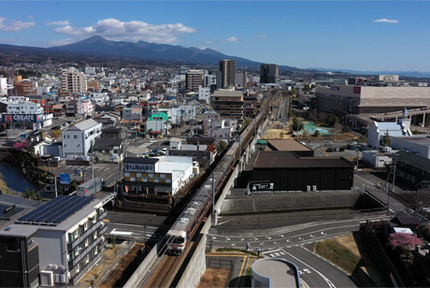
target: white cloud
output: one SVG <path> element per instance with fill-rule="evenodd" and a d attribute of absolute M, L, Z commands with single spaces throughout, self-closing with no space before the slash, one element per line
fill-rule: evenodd
<path fill-rule="evenodd" d="M 7 32 L 15 32 L 31 28 L 32 27 L 37 23 L 33 22 L 24 22 L 16 20 L 12 20 L 7 24 L 5 24 L 3 23 L 9 20 L 3 17 L 0 17 L 0 30 Z"/>
<path fill-rule="evenodd" d="M 158 25 L 152 25 L 145 22 L 139 21 L 121 22 L 123 21 L 111 18 L 100 20 L 92 26 L 76 28 L 69 25 L 57 28 L 54 30 L 58 33 L 75 36 L 77 38 L 82 39 L 97 35 L 101 36 L 110 40 L 123 41 L 129 41 L 136 42 L 141 40 L 156 43 L 161 43 L 170 44 L 178 41 L 177 36 L 186 33 L 193 33 L 197 31 L 194 28 L 185 26 L 182 23 Z"/>
<path fill-rule="evenodd" d="M 46 25 L 51 26 L 65 26 L 70 25 L 70 22 L 67 20 L 63 20 L 65 21 L 59 21 L 47 22 Z"/>
<path fill-rule="evenodd" d="M 239 41 L 237 37 L 230 37 L 224 40 L 226 42 L 238 42 Z"/>
<path fill-rule="evenodd" d="M 400 22 L 397 20 L 382 18 L 384 19 L 377 19 L 372 22 L 379 23 L 394 23 L 396 24 Z"/>

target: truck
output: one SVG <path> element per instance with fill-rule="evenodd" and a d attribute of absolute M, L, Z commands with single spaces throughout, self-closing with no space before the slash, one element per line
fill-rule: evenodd
<path fill-rule="evenodd" d="M 81 184 L 76 187 L 76 195 L 79 196 L 89 196 L 94 195 L 101 191 L 103 186 L 103 179 L 101 178 L 95 178 Z"/>

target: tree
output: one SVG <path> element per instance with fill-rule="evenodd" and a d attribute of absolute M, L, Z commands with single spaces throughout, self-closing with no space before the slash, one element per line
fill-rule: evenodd
<path fill-rule="evenodd" d="M 319 130 L 315 130 L 314 135 L 316 137 L 320 136 L 320 134 Z"/>
<path fill-rule="evenodd" d="M 284 136 L 284 132 L 280 132 L 279 134 L 279 138 L 283 138 Z"/>
<path fill-rule="evenodd" d="M 351 127 L 347 125 L 344 125 L 342 128 L 342 132 L 347 133 L 351 132 Z"/>
<path fill-rule="evenodd" d="M 414 234 L 402 233 L 393 233 L 389 235 L 388 241 L 388 245 L 393 249 L 400 247 L 404 252 L 414 250 L 416 245 L 422 245 L 423 241 Z"/>
<path fill-rule="evenodd" d="M 329 127 L 335 127 L 335 125 L 339 122 L 339 118 L 336 115 L 332 113 L 333 114 L 329 114 L 326 119 L 326 122 Z"/>
<path fill-rule="evenodd" d="M 58 129 L 54 130 L 50 133 L 50 135 L 51 137 L 57 139 L 61 137 L 62 133 L 62 131 Z"/>
<path fill-rule="evenodd" d="M 391 137 L 388 132 L 388 129 L 385 134 L 381 139 L 381 145 L 384 146 L 391 146 Z"/>
<path fill-rule="evenodd" d="M 302 122 L 299 122 L 298 118 L 296 116 L 295 118 L 294 116 L 293 121 L 292 129 L 295 131 L 303 129 L 304 126 Z"/>

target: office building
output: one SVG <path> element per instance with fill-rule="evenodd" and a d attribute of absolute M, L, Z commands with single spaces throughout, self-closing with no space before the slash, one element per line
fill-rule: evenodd
<path fill-rule="evenodd" d="M 278 65 L 274 64 L 262 64 L 260 67 L 260 83 L 278 83 L 279 79 L 279 69 Z"/>
<path fill-rule="evenodd" d="M 236 64 L 236 60 L 222 60 L 220 61 L 219 62 L 219 71 L 221 71 L 221 81 L 220 85 L 222 88 L 235 86 L 235 82 Z"/>

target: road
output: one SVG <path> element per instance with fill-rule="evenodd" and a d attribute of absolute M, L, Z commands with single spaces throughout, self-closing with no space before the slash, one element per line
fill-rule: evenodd
<path fill-rule="evenodd" d="M 310 287 L 327 287 L 331 288 L 340 287 L 358 287 L 344 272 L 317 256 L 309 250 L 302 247 L 290 247 L 292 248 L 278 250 L 279 256 L 276 258 L 283 258 L 295 264 L 299 268 L 300 278 Z M 267 252 L 266 254 L 273 254 L 273 252 Z"/>

